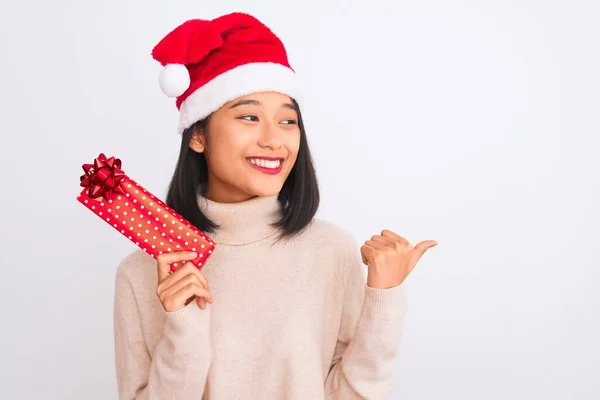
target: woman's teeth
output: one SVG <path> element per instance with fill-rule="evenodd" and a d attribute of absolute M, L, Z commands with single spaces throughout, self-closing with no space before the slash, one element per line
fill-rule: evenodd
<path fill-rule="evenodd" d="M 256 158 L 251 158 L 249 159 L 251 163 L 259 166 L 265 168 L 269 168 L 274 169 L 279 168 L 280 164 L 281 164 L 281 160 L 267 160 Z"/>

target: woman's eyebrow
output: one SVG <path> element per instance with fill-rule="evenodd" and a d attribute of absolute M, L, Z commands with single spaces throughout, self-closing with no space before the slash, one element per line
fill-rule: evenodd
<path fill-rule="evenodd" d="M 245 105 L 256 105 L 258 106 L 262 104 L 257 100 L 250 99 L 246 99 L 244 100 L 240 100 L 231 105 L 229 108 L 230 109 Z M 283 103 L 281 108 L 287 108 L 295 111 L 295 108 L 293 104 L 289 103 Z"/>
<path fill-rule="evenodd" d="M 232 108 L 238 107 L 244 105 L 260 105 L 260 102 L 256 100 L 248 99 L 244 100 L 241 100 L 235 103 L 228 108 L 230 109 L 234 109 Z"/>

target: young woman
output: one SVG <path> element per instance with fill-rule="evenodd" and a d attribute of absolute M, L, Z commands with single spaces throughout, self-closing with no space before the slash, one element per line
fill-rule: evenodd
<path fill-rule="evenodd" d="M 182 137 L 180 155 L 165 202 L 215 241 L 217 248 L 200 271 L 191 262 L 197 255 L 182 251 L 163 254 L 155 260 L 140 249 L 121 262 L 116 275 L 115 312 L 115 341 L 117 377 L 120 399 L 388 399 L 392 386 L 394 365 L 406 311 L 402 283 L 426 250 L 438 243 L 426 240 L 413 247 L 406 239 L 387 229 L 367 240 L 360 249 L 348 231 L 314 217 L 319 203 L 319 191 L 301 115 L 302 94 L 281 41 L 265 26 L 248 14 L 234 13 L 211 20 L 189 20 L 172 31 L 154 47 L 153 55 L 165 68 L 160 78 L 162 90 L 174 98 L 180 112 L 179 131 Z M 183 265 L 170 274 L 170 265 L 176 262 Z M 368 267 L 366 281 L 363 274 L 361 260 Z"/>

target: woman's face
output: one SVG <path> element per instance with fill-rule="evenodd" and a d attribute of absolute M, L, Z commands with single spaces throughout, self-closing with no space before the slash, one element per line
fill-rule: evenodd
<path fill-rule="evenodd" d="M 211 115 L 207 126 L 208 136 L 202 131 L 196 131 L 190 143 L 191 150 L 205 153 L 208 166 L 208 182 L 205 195 L 211 200 L 219 202 L 235 202 L 244 201 L 256 196 L 269 196 L 279 193 L 297 158 L 300 141 L 300 131 L 298 123 L 298 115 L 289 96 L 274 92 L 260 92 L 238 98 L 226 104 Z"/>

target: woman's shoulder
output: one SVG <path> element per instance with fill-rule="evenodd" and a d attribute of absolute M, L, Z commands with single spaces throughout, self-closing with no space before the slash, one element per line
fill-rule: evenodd
<path fill-rule="evenodd" d="M 313 257 L 319 261 L 320 265 L 329 265 L 336 271 L 341 273 L 343 277 L 347 277 L 350 270 L 360 264 L 360 249 L 357 241 L 353 233 L 347 228 L 340 224 L 327 220 L 319 218 L 314 218 L 311 222 L 304 234 L 305 240 L 301 247 L 308 247 Z M 345 278 L 341 281 L 346 282 Z"/>
<path fill-rule="evenodd" d="M 124 278 L 131 283 L 149 281 L 155 282 L 157 275 L 156 260 L 151 255 L 140 249 L 136 249 L 124 257 L 118 264 L 116 273 L 118 278 Z"/>
<path fill-rule="evenodd" d="M 310 240 L 345 252 L 348 251 L 355 251 L 358 243 L 353 233 L 348 229 L 339 224 L 320 218 L 313 218 L 313 219 L 307 228 L 304 235 Z"/>

